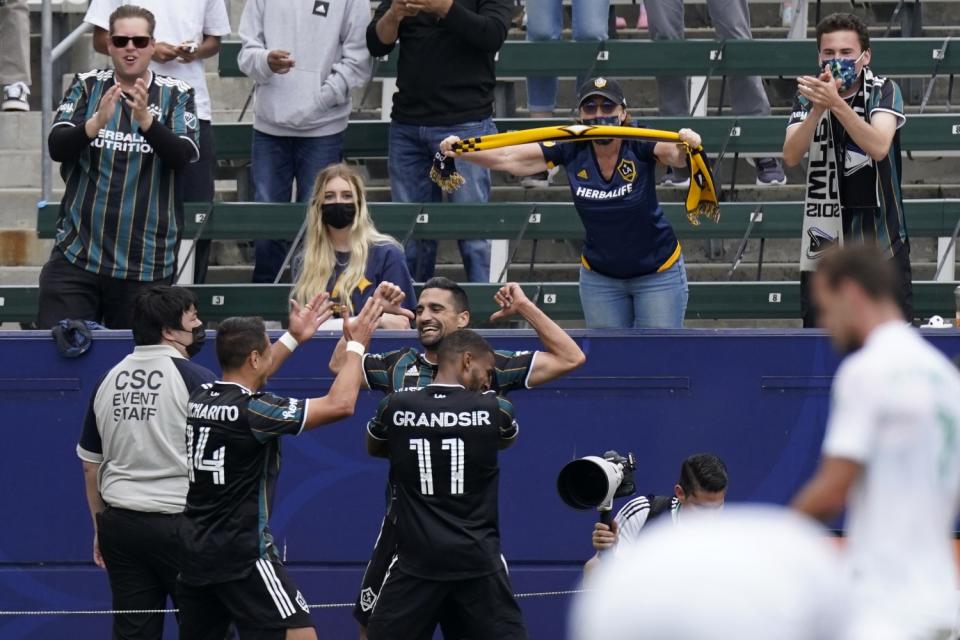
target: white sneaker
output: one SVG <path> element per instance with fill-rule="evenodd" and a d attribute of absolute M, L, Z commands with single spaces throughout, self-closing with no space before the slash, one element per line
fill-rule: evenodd
<path fill-rule="evenodd" d="M 22 82 L 18 82 L 4 87 L 3 92 L 3 101 L 0 107 L 3 111 L 29 111 L 30 109 L 28 100 L 30 93 L 29 89 L 26 84 Z"/>
<path fill-rule="evenodd" d="M 555 166 L 543 172 L 521 178 L 520 185 L 526 188 L 545 188 L 549 187 L 553 178 L 559 172 L 559 167 Z"/>

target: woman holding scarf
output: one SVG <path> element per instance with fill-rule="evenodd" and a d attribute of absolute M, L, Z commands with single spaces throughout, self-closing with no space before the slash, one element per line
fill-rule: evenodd
<path fill-rule="evenodd" d="M 900 88 L 891 80 L 873 74 L 870 65 L 872 57 L 869 34 L 865 24 L 854 15 L 838 13 L 825 17 L 817 27 L 819 75 L 797 78 L 798 92 L 787 128 L 783 150 L 785 165 L 794 166 L 809 154 L 801 258 L 801 302 L 804 327 L 816 326 L 816 313 L 808 294 L 808 280 L 824 251 L 833 245 L 855 242 L 875 243 L 894 263 L 901 280 L 898 301 L 906 319 L 913 320 L 910 251 L 901 190 L 901 162 L 899 130 L 906 121 Z"/>
<path fill-rule="evenodd" d="M 520 176 L 532 175 L 559 165 L 565 166 L 574 203 L 586 231 L 580 270 L 580 296 L 587 328 L 682 328 L 688 297 L 687 281 L 680 244 L 656 197 L 654 172 L 657 162 L 674 167 L 686 167 L 687 158 L 685 144 L 615 139 L 560 143 L 547 142 L 523 144 L 461 155 L 457 159 Z M 623 125 L 629 122 L 624 95 L 618 83 L 610 79 L 598 77 L 587 80 L 578 91 L 578 121 L 588 125 Z M 689 129 L 680 129 L 681 142 L 694 148 L 700 145 L 700 135 Z M 458 137 L 450 136 L 441 143 L 441 151 L 451 157 Z"/>
<path fill-rule="evenodd" d="M 305 250 L 294 259 L 292 269 L 295 282 L 292 297 L 303 305 L 320 291 L 327 291 L 336 305 L 354 315 L 374 293 L 382 282 L 394 283 L 407 295 L 401 305 L 412 312 L 416 297 L 402 248 L 393 237 L 380 233 L 374 225 L 367 207 L 364 184 L 359 174 L 348 165 L 340 163 L 329 166 L 318 174 L 308 208 Z M 410 329 L 410 319 L 404 315 L 384 313 L 380 322 L 381 327 L 387 329 Z"/>

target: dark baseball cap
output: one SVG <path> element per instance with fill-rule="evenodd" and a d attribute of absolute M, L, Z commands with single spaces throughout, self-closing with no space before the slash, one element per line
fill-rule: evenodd
<path fill-rule="evenodd" d="M 580 87 L 578 91 L 578 106 L 583 103 L 585 99 L 593 95 L 599 95 L 625 107 L 627 103 L 621 87 L 617 81 L 603 77 L 596 77 L 586 80 Z"/>

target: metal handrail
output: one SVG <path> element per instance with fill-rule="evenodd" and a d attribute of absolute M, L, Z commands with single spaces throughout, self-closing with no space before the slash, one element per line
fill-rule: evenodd
<path fill-rule="evenodd" d="M 42 0 L 41 17 L 41 152 L 41 200 L 38 206 L 43 206 L 50 200 L 52 193 L 52 163 L 46 143 L 52 122 L 53 112 L 52 106 L 53 92 L 53 64 L 76 44 L 81 37 L 92 28 L 90 24 L 84 22 L 69 34 L 54 47 L 52 40 L 52 0 Z"/>

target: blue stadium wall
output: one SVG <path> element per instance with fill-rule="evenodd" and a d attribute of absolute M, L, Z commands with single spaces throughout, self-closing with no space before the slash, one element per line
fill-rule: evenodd
<path fill-rule="evenodd" d="M 570 459 L 613 448 L 637 454 L 637 484 L 643 493 L 671 491 L 681 459 L 692 452 L 713 451 L 726 460 L 732 477 L 728 500 L 785 503 L 815 466 L 827 412 L 830 381 L 838 363 L 827 338 L 817 332 L 779 331 L 686 330 L 637 334 L 575 332 L 588 363 L 569 377 L 540 388 L 512 394 L 522 430 L 518 445 L 503 453 L 500 495 L 503 546 L 516 592 L 552 592 L 576 588 L 582 562 L 590 556 L 589 535 L 596 514 L 571 511 L 560 502 L 555 490 L 556 473 Z M 107 576 L 90 563 L 92 533 L 75 446 L 91 391 L 99 377 L 132 348 L 129 333 L 99 333 L 89 354 L 75 361 L 60 358 L 48 333 L 0 333 L 0 411 L 4 434 L 2 512 L 7 514 L 0 530 L 0 610 L 96 610 L 110 608 Z M 304 595 L 311 604 L 352 602 L 382 517 L 386 462 L 365 456 L 362 430 L 380 395 L 365 391 L 354 418 L 286 441 L 272 528 Z M 319 337 L 296 353 L 269 386 L 275 393 L 300 396 L 323 395 L 331 380 L 326 365 L 336 337 Z M 108 616 L 1 616 L 0 638 L 109 637 Z M 568 597 L 552 595 L 521 600 L 531 638 L 563 639 Z M 335 607 L 312 612 L 322 639 L 356 637 L 349 608 Z M 534 349 L 539 345 L 530 331 L 492 331 L 487 334 L 497 348 Z M 950 355 L 960 352 L 960 334 L 952 331 L 925 334 L 939 348 Z M 410 345 L 409 337 L 393 333 L 376 337 L 376 351 Z M 198 360 L 216 371 L 210 343 Z M 176 637 L 172 617 L 165 636 Z"/>

